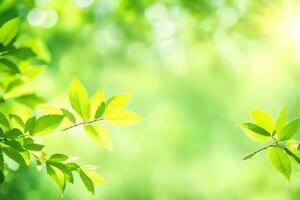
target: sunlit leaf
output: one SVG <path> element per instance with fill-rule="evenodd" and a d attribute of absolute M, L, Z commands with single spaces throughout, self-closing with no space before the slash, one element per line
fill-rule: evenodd
<path fill-rule="evenodd" d="M 15 38 L 18 32 L 20 23 L 20 19 L 18 18 L 13 18 L 5 23 L 0 29 L 0 43 L 6 46 Z"/>
<path fill-rule="evenodd" d="M 118 126 L 130 125 L 139 122 L 141 119 L 137 114 L 131 111 L 130 111 L 123 109 L 116 109 L 105 115 L 104 119 L 108 121 L 110 124 Z"/>
<path fill-rule="evenodd" d="M 75 124 L 76 122 L 75 116 L 69 111 L 63 108 L 61 108 L 61 110 L 64 116 L 68 119 L 73 123 Z"/>
<path fill-rule="evenodd" d="M 44 145 L 32 143 L 30 144 L 25 144 L 24 147 L 25 148 L 28 150 L 33 151 L 41 151 L 43 149 Z"/>
<path fill-rule="evenodd" d="M 83 120 L 89 120 L 91 111 L 88 95 L 86 90 L 79 80 L 78 79 L 74 77 L 71 82 L 69 92 L 69 97 L 70 103 L 73 109 L 81 116 Z"/>
<path fill-rule="evenodd" d="M 98 118 L 102 117 L 103 113 L 104 115 L 105 109 L 105 105 L 106 107 L 105 102 L 102 102 L 99 106 L 96 111 L 94 119 L 95 118 L 96 119 L 100 119 Z"/>
<path fill-rule="evenodd" d="M 50 165 L 49 163 L 46 163 L 46 167 L 47 173 L 52 179 L 60 189 L 63 193 L 64 192 L 66 184 L 66 179 L 63 172 L 59 169 Z"/>
<path fill-rule="evenodd" d="M 6 130 L 10 129 L 9 121 L 8 120 L 3 113 L 0 112 L 0 128 L 3 128 L 1 129 Z"/>
<path fill-rule="evenodd" d="M 255 109 L 251 110 L 251 115 L 254 122 L 261 127 L 270 133 L 272 133 L 274 129 L 274 125 L 275 126 L 272 118 L 268 113 L 262 110 L 258 109 Z"/>
<path fill-rule="evenodd" d="M 277 133 L 281 131 L 281 130 L 286 124 L 287 117 L 286 108 L 283 108 L 280 113 L 276 122 L 275 129 Z"/>
<path fill-rule="evenodd" d="M 71 183 L 75 182 L 73 180 L 73 174 L 72 174 L 70 169 L 66 166 L 68 165 L 62 164 L 64 163 L 55 162 L 48 160 L 47 163 L 50 164 L 56 168 L 57 168 L 64 174 L 66 181 L 70 182 Z"/>
<path fill-rule="evenodd" d="M 247 136 L 256 141 L 261 142 L 266 142 L 270 140 L 271 138 L 270 139 L 271 134 L 261 127 L 252 123 L 243 123 L 241 126 L 242 129 Z"/>
<path fill-rule="evenodd" d="M 295 119 L 297 120 L 294 120 L 289 123 L 281 129 L 282 130 L 278 132 L 278 139 L 279 141 L 283 141 L 291 138 L 297 131 L 300 125 L 300 119 Z"/>
<path fill-rule="evenodd" d="M 272 164 L 275 168 L 281 174 L 288 180 L 290 179 L 290 177 L 292 170 L 291 165 L 291 161 L 288 155 L 282 148 L 278 147 L 270 147 L 267 149 L 267 153 L 268 157 Z"/>
<path fill-rule="evenodd" d="M 83 168 L 82 171 L 83 169 L 86 174 L 94 183 L 102 185 L 107 183 L 105 179 L 93 170 L 88 170 L 90 169 Z"/>
<path fill-rule="evenodd" d="M 32 135 L 37 136 L 43 136 L 48 134 L 52 132 L 59 126 L 62 121 L 64 117 L 63 115 L 44 115 L 36 120 L 35 123 L 33 130 L 29 133 Z"/>
<path fill-rule="evenodd" d="M 52 162 L 62 162 L 68 159 L 69 157 L 67 155 L 56 153 L 58 154 L 54 154 L 50 156 L 48 160 Z"/>
<path fill-rule="evenodd" d="M 32 133 L 34 129 L 36 120 L 36 117 L 34 116 L 28 119 L 27 120 L 24 127 L 24 131 L 25 133 L 28 132 Z"/>
<path fill-rule="evenodd" d="M 79 174 L 84 184 L 88 191 L 92 193 L 94 196 L 95 192 L 94 189 L 94 185 L 90 177 L 88 176 L 87 175 L 85 172 L 86 171 L 80 170 Z"/>
<path fill-rule="evenodd" d="M 116 109 L 119 109 L 124 108 L 124 107 L 128 101 L 129 95 L 127 94 L 119 94 L 121 95 L 117 95 L 112 97 L 107 101 L 105 111 L 105 115 Z"/>
<path fill-rule="evenodd" d="M 100 88 L 92 97 L 90 103 L 91 101 L 91 116 L 95 118 L 100 118 L 95 116 L 97 116 L 96 112 L 100 106 L 104 101 L 105 98 L 104 95 L 103 91 Z M 99 116 L 99 113 L 98 114 Z"/>
<path fill-rule="evenodd" d="M 22 118 L 14 114 L 10 114 L 9 116 L 12 126 L 19 129 L 24 129 L 25 125 L 24 121 L 21 119 Z"/>
<path fill-rule="evenodd" d="M 103 145 L 106 148 L 110 150 L 112 150 L 112 143 L 110 135 L 108 131 L 105 127 L 100 124 L 91 124 L 93 125 L 89 125 L 85 126 L 85 130 L 88 135 L 95 141 L 99 144 Z"/>

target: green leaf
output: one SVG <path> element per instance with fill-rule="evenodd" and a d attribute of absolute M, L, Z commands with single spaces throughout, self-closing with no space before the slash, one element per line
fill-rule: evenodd
<path fill-rule="evenodd" d="M 102 185 L 107 183 L 105 179 L 93 170 L 89 169 L 85 167 L 81 170 L 85 170 L 84 171 L 86 174 L 94 183 Z"/>
<path fill-rule="evenodd" d="M 245 134 L 252 139 L 259 142 L 266 142 L 271 139 L 271 137 L 270 139 L 271 134 L 261 127 L 255 124 L 251 123 L 244 123 L 240 125 Z"/>
<path fill-rule="evenodd" d="M 43 98 L 39 97 L 34 94 L 25 94 L 27 95 L 23 95 L 15 98 L 16 101 L 27 106 L 32 109 L 36 107 L 36 106 L 40 104 L 45 103 L 45 100 Z"/>
<path fill-rule="evenodd" d="M 23 152 L 25 150 L 22 146 L 20 142 L 16 140 L 7 140 L 5 143 L 6 145 L 11 147 L 20 152 Z"/>
<path fill-rule="evenodd" d="M 128 101 L 129 95 L 127 94 L 119 94 L 121 95 L 114 96 L 108 100 L 107 104 L 106 105 L 105 111 L 105 115 L 116 109 L 119 109 L 124 108 L 124 107 Z"/>
<path fill-rule="evenodd" d="M 32 143 L 30 144 L 24 144 L 24 148 L 28 149 L 26 150 L 35 151 L 41 151 L 43 149 L 44 145 Z"/>
<path fill-rule="evenodd" d="M 297 120 L 294 120 L 289 123 L 284 127 L 282 128 L 280 132 L 278 132 L 278 139 L 279 141 L 283 141 L 291 138 L 297 131 L 300 125 L 300 119 L 295 119 Z"/>
<path fill-rule="evenodd" d="M 262 110 L 258 109 L 254 109 L 251 111 L 251 115 L 254 122 L 261 127 L 270 133 L 272 133 L 274 129 L 274 125 L 275 126 L 272 118 L 268 113 Z"/>
<path fill-rule="evenodd" d="M 8 92 L 12 91 L 17 88 L 21 86 L 25 83 L 23 80 L 17 79 L 12 81 L 6 86 L 5 93 L 10 93 Z"/>
<path fill-rule="evenodd" d="M 55 154 L 51 155 L 48 161 L 55 162 L 62 162 L 68 159 L 69 157 L 67 155 L 56 153 L 58 154 Z"/>
<path fill-rule="evenodd" d="M 137 114 L 131 111 L 126 110 L 122 109 L 116 109 L 109 113 L 103 118 L 108 121 L 110 124 L 118 126 L 122 126 L 134 124 L 140 121 L 141 119 Z"/>
<path fill-rule="evenodd" d="M 110 135 L 107 129 L 103 126 L 99 124 L 91 124 L 93 125 L 89 125 L 85 126 L 85 130 L 88 135 L 95 141 L 99 144 L 103 145 L 106 148 L 112 151 L 112 143 Z"/>
<path fill-rule="evenodd" d="M 300 158 L 296 155 L 290 150 L 288 148 L 284 148 L 284 149 L 289 156 L 292 157 L 295 162 L 300 166 Z"/>
<path fill-rule="evenodd" d="M 14 114 L 10 114 L 9 116 L 12 126 L 19 129 L 24 129 L 25 125 L 25 124 L 22 119 L 18 116 Z"/>
<path fill-rule="evenodd" d="M 23 151 L 25 152 L 20 152 L 20 153 L 24 160 L 26 164 L 26 166 L 29 166 L 31 160 L 30 153 L 27 151 Z"/>
<path fill-rule="evenodd" d="M 16 57 L 21 60 L 25 60 L 27 59 L 35 56 L 35 54 L 32 50 L 32 49 L 24 47 L 19 48 L 15 49 L 14 49 L 8 53 L 10 54 L 8 55 Z"/>
<path fill-rule="evenodd" d="M 71 171 L 75 171 L 79 173 L 80 169 L 80 166 L 78 164 L 71 162 L 73 163 L 68 163 L 67 166 Z"/>
<path fill-rule="evenodd" d="M 74 77 L 71 82 L 70 88 L 69 91 L 69 97 L 70 103 L 73 109 L 81 116 L 84 121 L 89 120 L 90 116 L 90 105 L 87 92 L 83 85 L 81 83 L 78 79 Z"/>
<path fill-rule="evenodd" d="M 80 170 L 79 174 L 84 184 L 88 191 L 92 193 L 94 196 L 95 192 L 94 189 L 94 185 L 90 177 L 88 177 L 86 173 L 82 170 Z"/>
<path fill-rule="evenodd" d="M 97 112 L 101 104 L 102 105 L 104 103 L 104 99 L 105 99 L 103 91 L 100 88 L 92 97 L 90 103 L 91 101 L 91 116 L 95 118 L 100 118 L 95 116 L 97 116 Z M 99 113 L 98 114 L 99 116 Z"/>
<path fill-rule="evenodd" d="M 0 112 L 0 128 L 2 128 L 4 130 L 9 130 L 10 128 L 9 122 L 5 116 L 5 115 Z"/>
<path fill-rule="evenodd" d="M 71 122 L 75 124 L 76 122 L 75 116 L 69 111 L 63 108 L 61 108 L 61 110 L 64 116 L 68 118 Z"/>
<path fill-rule="evenodd" d="M 54 131 L 60 124 L 62 121 L 64 117 L 63 115 L 44 115 L 36 120 L 35 123 L 34 128 L 30 134 L 36 136 L 42 136 L 47 135 Z"/>
<path fill-rule="evenodd" d="M 24 131 L 25 133 L 27 132 L 31 132 L 29 133 L 33 132 L 34 126 L 35 128 L 36 117 L 34 116 L 28 119 L 27 120 L 24 127 Z"/>
<path fill-rule="evenodd" d="M 46 167 L 47 173 L 52 179 L 61 190 L 63 192 L 64 192 L 66 184 L 66 179 L 63 172 L 61 170 L 56 167 L 51 166 L 49 163 L 46 163 Z"/>
<path fill-rule="evenodd" d="M 10 130 L 5 133 L 6 137 L 7 138 L 11 139 L 15 139 L 24 134 L 19 130 L 20 129 L 14 128 Z"/>
<path fill-rule="evenodd" d="M 66 180 L 67 181 L 71 183 L 75 182 L 73 180 L 73 175 L 70 169 L 65 164 L 56 162 L 52 162 L 48 160 L 48 164 L 49 164 L 61 170 L 61 173 L 62 171 L 64 175 Z"/>
<path fill-rule="evenodd" d="M 267 155 L 272 164 L 278 172 L 280 172 L 288 181 L 290 178 L 292 170 L 291 165 L 291 161 L 288 155 L 282 148 L 276 147 L 269 147 L 267 150 Z"/>
<path fill-rule="evenodd" d="M 21 153 L 14 148 L 10 147 L 6 147 L 8 148 L 3 148 L 2 150 L 5 154 L 6 155 L 13 160 L 22 166 L 27 166 L 27 161 L 25 161 L 25 159 Z"/>
<path fill-rule="evenodd" d="M 0 60 L 0 68 L 1 72 L 9 74 L 14 74 L 12 75 L 19 73 L 20 73 L 20 71 L 16 64 L 15 64 L 11 61 L 7 59 L 3 58 L 1 59 Z"/>
<path fill-rule="evenodd" d="M 105 109 L 105 102 L 102 102 L 99 106 L 96 111 L 95 116 L 94 118 L 96 119 L 100 119 L 98 118 L 102 117 L 103 113 L 104 115 Z"/>
<path fill-rule="evenodd" d="M 281 130 L 286 124 L 287 117 L 286 108 L 283 108 L 280 113 L 277 120 L 275 125 L 275 129 L 277 133 L 281 131 Z"/>
<path fill-rule="evenodd" d="M 246 155 L 241 159 L 243 160 L 247 160 L 252 158 L 256 153 L 257 152 L 252 152 L 254 153 L 250 153 Z"/>
<path fill-rule="evenodd" d="M 290 150 L 299 157 L 300 157 L 300 142 L 296 140 L 292 139 L 290 141 L 289 139 L 286 145 L 289 150 Z"/>
<path fill-rule="evenodd" d="M 4 45 L 5 46 L 7 46 L 16 36 L 17 35 L 20 24 L 20 19 L 18 18 L 13 18 L 5 23 L 0 29 L 0 43 Z"/>
<path fill-rule="evenodd" d="M 5 178 L 4 174 L 2 170 L 0 170 L 0 184 L 2 184 L 4 182 Z"/>

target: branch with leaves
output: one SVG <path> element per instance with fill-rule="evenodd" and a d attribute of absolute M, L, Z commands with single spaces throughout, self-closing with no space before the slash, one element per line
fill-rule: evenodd
<path fill-rule="evenodd" d="M 125 106 L 128 100 L 128 95 L 124 94 L 113 96 L 106 101 L 102 90 L 100 88 L 90 99 L 86 90 L 80 81 L 74 76 L 70 84 L 69 95 L 70 107 L 72 111 L 65 108 L 61 108 L 45 106 L 40 108 L 44 115 L 32 115 L 28 117 L 24 117 L 21 112 L 15 113 L 8 113 L 0 112 L 0 183 L 4 182 L 5 176 L 10 170 L 8 163 L 12 160 L 22 167 L 28 167 L 34 160 L 39 170 L 44 166 L 48 174 L 58 186 L 63 193 L 68 183 L 73 183 L 73 173 L 78 173 L 88 191 L 94 194 L 94 183 L 105 184 L 105 179 L 96 172 L 97 167 L 89 165 L 82 166 L 75 162 L 75 159 L 67 155 L 60 153 L 49 155 L 44 151 L 44 145 L 37 143 L 36 138 L 49 135 L 54 132 L 59 128 L 65 132 L 77 127 L 82 127 L 86 134 L 97 143 L 112 151 L 112 141 L 108 129 L 101 123 L 105 121 L 112 125 L 129 125 L 140 121 L 140 117 L 135 113 L 126 109 Z M 39 56 L 29 48 L 15 45 L 19 26 L 21 22 L 19 18 L 13 18 L 5 23 L 0 29 L 0 106 L 4 106 L 9 102 L 15 105 L 21 103 L 30 109 L 32 114 L 37 112 L 36 107 L 46 101 L 32 93 L 24 93 L 20 94 L 19 88 L 24 86 L 33 77 L 40 71 L 39 67 L 34 66 Z"/>
<path fill-rule="evenodd" d="M 272 141 L 271 143 L 256 151 L 245 156 L 244 156 L 243 160 L 247 160 L 251 158 L 260 152 L 266 150 L 267 156 L 272 164 L 276 170 L 288 180 L 290 180 L 291 175 L 292 171 L 292 163 L 299 167 L 300 167 L 300 141 L 292 139 L 296 133 L 300 125 L 300 119 L 296 119 L 291 121 L 292 122 L 287 122 L 287 117 L 286 110 L 287 109 L 283 108 L 280 113 L 275 123 L 270 114 L 265 111 L 258 109 L 253 109 L 251 112 L 251 116 L 254 123 L 250 122 L 244 123 L 240 125 L 245 134 L 252 139 L 258 142 L 264 143 Z"/>

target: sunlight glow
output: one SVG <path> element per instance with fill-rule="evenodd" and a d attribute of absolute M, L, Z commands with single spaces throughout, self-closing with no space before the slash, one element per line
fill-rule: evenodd
<path fill-rule="evenodd" d="M 299 2 L 293 1 L 289 1 L 288 3 L 284 3 L 280 5 L 272 5 L 268 7 L 264 13 L 264 17 L 260 18 L 261 21 L 259 22 L 262 26 L 263 30 L 272 38 L 274 43 L 278 46 L 278 48 L 283 50 L 288 48 L 300 54 L 300 6 Z"/>

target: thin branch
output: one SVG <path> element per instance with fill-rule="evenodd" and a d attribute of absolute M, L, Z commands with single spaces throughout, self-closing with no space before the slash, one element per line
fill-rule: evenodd
<path fill-rule="evenodd" d="M 63 129 L 62 130 L 62 131 L 66 131 L 70 129 L 74 128 L 78 126 L 84 125 L 91 124 L 95 122 L 103 120 L 103 117 L 99 118 L 92 120 L 78 123 Z"/>
<path fill-rule="evenodd" d="M 258 150 L 253 152 L 252 154 L 256 154 L 264 150 L 265 150 L 270 147 L 283 147 L 279 144 L 277 143 L 279 142 L 274 138 L 272 139 L 276 140 L 275 142 Z"/>

